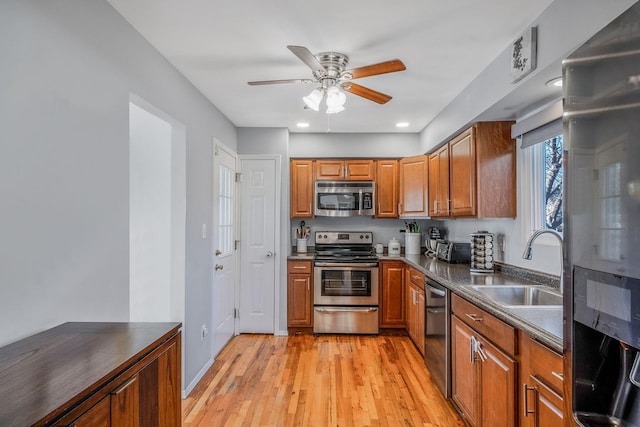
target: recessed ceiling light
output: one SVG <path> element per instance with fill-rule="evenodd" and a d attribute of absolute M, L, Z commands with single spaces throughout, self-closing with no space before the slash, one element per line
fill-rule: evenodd
<path fill-rule="evenodd" d="M 302 128 L 307 128 L 309 127 L 309 123 L 303 122 L 299 122 L 298 124 L 297 122 L 297 127 Z"/>
<path fill-rule="evenodd" d="M 546 82 L 546 85 L 550 87 L 558 87 L 558 88 L 562 87 L 563 84 L 562 77 L 556 77 Z"/>
<path fill-rule="evenodd" d="M 400 128 L 404 128 L 409 126 L 409 123 L 407 122 L 398 122 L 397 124 L 396 122 L 396 127 Z"/>

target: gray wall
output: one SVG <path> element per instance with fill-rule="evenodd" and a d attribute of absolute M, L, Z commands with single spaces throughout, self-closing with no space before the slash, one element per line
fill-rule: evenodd
<path fill-rule="evenodd" d="M 306 157 L 310 158 L 343 157 L 366 158 L 371 157 L 382 158 L 386 157 L 396 158 L 418 154 L 420 139 L 418 134 L 407 133 L 395 134 L 379 134 L 325 133 L 321 134 L 315 133 L 293 133 L 290 137 L 290 157 Z"/>
<path fill-rule="evenodd" d="M 211 230 L 212 210 L 212 137 L 216 138 L 236 150 L 236 128 L 125 21 L 108 3 L 102 0 L 2 0 L 0 7 L 0 158 L 0 346 L 65 321 L 128 321 L 129 315 L 129 95 L 134 93 L 184 124 L 187 130 L 186 311 L 184 338 L 186 360 L 184 381 L 188 384 L 211 357 L 211 341 L 200 341 L 199 326 L 211 321 L 211 240 L 201 238 L 201 226 L 206 223 Z"/>

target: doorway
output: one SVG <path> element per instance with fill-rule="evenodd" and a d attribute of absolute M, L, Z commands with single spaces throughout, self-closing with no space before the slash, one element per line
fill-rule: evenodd
<path fill-rule="evenodd" d="M 129 313 L 130 321 L 156 322 L 163 321 L 184 322 L 185 280 L 186 173 L 186 133 L 185 126 L 137 96 L 131 94 L 129 108 L 129 209 L 130 223 L 129 236 L 130 264 L 130 292 Z"/>

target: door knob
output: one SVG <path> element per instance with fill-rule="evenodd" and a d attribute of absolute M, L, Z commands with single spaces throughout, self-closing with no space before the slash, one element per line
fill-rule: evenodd
<path fill-rule="evenodd" d="M 216 271 L 223 270 L 224 266 L 219 264 L 217 264 L 216 263 L 215 268 Z"/>
<path fill-rule="evenodd" d="M 266 258 L 271 258 L 273 256 L 273 252 L 272 251 L 268 251 L 266 255 L 268 257 Z"/>
<path fill-rule="evenodd" d="M 222 254 L 222 252 L 218 249 L 215 250 L 215 255 L 218 256 Z"/>

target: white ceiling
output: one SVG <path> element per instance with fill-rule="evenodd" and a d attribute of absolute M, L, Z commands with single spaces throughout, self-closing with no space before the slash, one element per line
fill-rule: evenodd
<path fill-rule="evenodd" d="M 295 123 L 303 121 L 311 125 L 305 132 L 419 132 L 542 12 L 553 0 L 362 0 L 313 2 L 306 0 L 247 0 L 241 1 L 203 0 L 107 0 L 199 90 L 238 127 L 287 127 L 292 132 L 300 132 Z M 310 69 L 287 49 L 287 45 L 305 45 L 311 52 L 336 51 L 350 56 L 349 69 L 398 58 L 406 64 L 406 71 L 358 79 L 357 83 L 394 97 L 388 104 L 381 105 L 347 93 L 346 111 L 330 115 L 303 108 L 302 98 L 316 86 L 300 83 L 250 87 L 246 81 L 313 77 Z M 410 122 L 409 128 L 397 129 L 394 124 L 400 121 Z"/>

